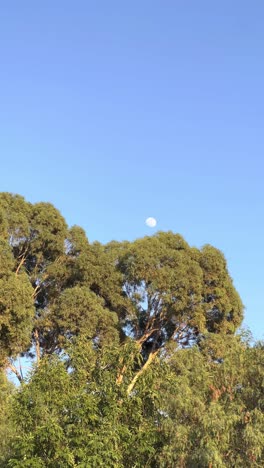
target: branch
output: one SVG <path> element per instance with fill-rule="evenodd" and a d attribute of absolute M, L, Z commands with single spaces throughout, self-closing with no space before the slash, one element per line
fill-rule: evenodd
<path fill-rule="evenodd" d="M 155 328 L 145 333 L 140 339 L 136 340 L 136 343 L 140 352 L 142 349 L 142 344 L 155 332 L 159 330 L 158 328 Z M 127 369 L 127 365 L 123 365 L 123 366 L 119 372 L 116 379 L 116 384 L 120 386 L 123 381 L 124 375 Z M 123 358 L 120 363 L 122 364 L 123 362 Z"/>
<path fill-rule="evenodd" d="M 20 269 L 23 265 L 26 259 L 26 255 L 24 255 L 21 260 L 16 270 L 16 271 L 15 273 L 17 277 Z"/>
<path fill-rule="evenodd" d="M 21 375 L 13 363 L 9 360 L 8 359 L 7 366 L 14 374 L 15 374 L 18 379 L 20 383 L 24 380 L 23 379 Z"/>
<path fill-rule="evenodd" d="M 155 358 L 159 350 L 159 349 L 150 353 L 147 360 L 143 366 L 137 373 L 132 380 L 127 389 L 127 394 L 130 395 L 136 383 L 139 378 L 148 368 Z"/>
<path fill-rule="evenodd" d="M 123 380 L 124 374 L 126 371 L 127 367 L 128 366 L 124 365 L 118 374 L 116 380 L 116 384 L 120 386 Z"/>
<path fill-rule="evenodd" d="M 32 298 L 35 299 L 36 299 L 38 292 L 40 288 L 40 287 L 39 283 L 35 288 L 32 294 Z"/>
<path fill-rule="evenodd" d="M 19 264 L 17 268 L 15 273 L 16 275 L 17 276 L 20 270 L 20 269 L 23 265 L 24 264 L 27 257 L 27 254 L 29 250 L 29 245 L 27 245 L 24 251 L 24 252 L 21 253 L 18 257 L 18 259 L 21 259 Z"/>
<path fill-rule="evenodd" d="M 40 349 L 39 336 L 38 331 L 36 328 L 34 332 L 35 343 L 36 351 L 37 365 L 38 367 L 40 360 Z"/>
<path fill-rule="evenodd" d="M 39 291 L 40 290 L 42 285 L 44 282 L 49 276 L 47 273 L 45 274 L 44 274 L 42 278 L 42 282 L 41 283 L 38 279 L 39 282 L 34 289 L 32 294 L 32 298 L 35 299 L 36 299 L 37 296 Z"/>
<path fill-rule="evenodd" d="M 140 349 L 143 347 L 141 346 L 154 332 L 159 330 L 159 328 L 155 328 L 153 329 L 152 329 L 144 334 L 142 337 L 135 341 L 139 344 L 137 345 L 140 345 Z"/>

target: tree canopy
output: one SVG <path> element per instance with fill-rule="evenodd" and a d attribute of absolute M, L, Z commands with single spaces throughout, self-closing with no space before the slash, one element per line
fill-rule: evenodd
<path fill-rule="evenodd" d="M 263 344 L 252 345 L 237 331 L 243 320 L 243 304 L 232 282 L 223 253 L 213 246 L 207 245 L 199 249 L 191 246 L 178 234 L 163 232 L 131 242 L 90 243 L 82 227 L 74 226 L 69 228 L 59 211 L 49 203 L 28 204 L 22 196 L 1 192 L 0 199 L 0 358 L 2 380 L 0 384 L 2 399 L 0 432 L 3 436 L 0 465 L 4 467 L 150 467 L 204 467 L 263 466 L 264 424 Z M 26 358 L 32 362 L 30 374 L 23 375 L 16 363 Z M 17 375 L 20 385 L 15 388 L 6 380 L 5 370 L 9 368 Z"/>

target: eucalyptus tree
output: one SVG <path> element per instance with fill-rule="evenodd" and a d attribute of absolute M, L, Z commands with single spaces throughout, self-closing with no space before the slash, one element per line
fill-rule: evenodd
<path fill-rule="evenodd" d="M 123 279 L 123 291 L 127 301 L 119 316 L 121 325 L 126 337 L 135 341 L 140 349 L 143 360 L 141 365 L 128 387 L 128 392 L 132 391 L 138 378 L 151 363 L 159 352 L 164 353 L 169 343 L 177 343 L 179 347 L 189 347 L 198 343 L 206 332 L 221 334 L 233 334 L 242 321 L 243 315 L 243 307 L 240 297 L 235 289 L 228 271 L 226 261 L 222 253 L 214 247 L 207 245 L 200 250 L 189 246 L 185 240 L 178 234 L 160 232 L 152 237 L 146 237 L 124 245 L 121 249 L 114 244 L 113 249 L 116 253 L 116 263 Z M 120 365 L 120 371 L 117 381 L 120 385 L 125 374 L 126 363 Z"/>
<path fill-rule="evenodd" d="M 35 354 L 38 361 L 46 353 L 60 352 L 65 338 L 86 331 L 87 335 L 93 333 L 94 342 L 99 342 L 103 336 L 99 325 L 90 325 L 95 321 L 101 324 L 108 321 L 110 331 L 110 323 L 115 327 L 116 318 L 114 310 L 121 297 L 120 276 L 112 264 L 106 262 L 102 246 L 98 243 L 90 244 L 83 230 L 76 226 L 70 229 L 57 209 L 48 203 L 40 203 L 32 204 L 25 201 L 23 197 L 7 193 L 0 193 L 0 279 L 1 293 L 0 304 L 2 312 L 0 319 L 1 358 L 14 357 L 19 353 L 25 353 L 32 358 Z"/>
<path fill-rule="evenodd" d="M 263 466 L 263 345 L 249 347 L 235 333 L 243 318 L 243 305 L 230 277 L 224 254 L 208 244 L 200 249 L 192 247 L 178 234 L 160 232 L 153 236 L 129 242 L 90 243 L 83 229 L 77 226 L 69 228 L 59 211 L 49 203 L 27 203 L 22 196 L 2 193 L 0 198 L 0 366 L 2 371 L 8 364 L 22 380 L 12 361 L 18 355 L 36 356 L 37 362 L 30 374 L 13 395 L 2 372 L 0 382 L 2 399 L 1 414 L 2 456 L 2 465 L 13 467 L 82 467 L 86 466 L 141 467 L 162 467 Z"/>
<path fill-rule="evenodd" d="M 190 247 L 180 235 L 168 232 L 130 242 L 113 242 L 103 247 L 99 242 L 90 244 L 83 229 L 77 226 L 68 228 L 64 219 L 57 209 L 48 203 L 27 203 L 22 196 L 2 193 L 0 197 L 0 219 L 2 276 L 3 308 L 6 312 L 3 316 L 0 334 L 2 338 L 2 352 L 9 357 L 25 351 L 32 357 L 35 351 L 38 362 L 44 353 L 62 352 L 65 340 L 84 333 L 92 337 L 94 345 L 99 345 L 103 334 L 116 341 L 117 331 L 122 344 L 133 339 L 141 353 L 142 365 L 136 365 L 134 378 L 128 384 L 128 392 L 132 391 L 136 381 L 161 350 L 165 352 L 168 342 L 176 342 L 181 346 L 190 346 L 198 342 L 206 331 L 219 334 L 234 333 L 243 316 L 243 305 L 232 283 L 223 254 L 209 245 L 201 249 Z M 121 358 L 116 384 L 122 383 L 127 365 Z M 4 303 L 13 297 L 12 306 Z"/>
<path fill-rule="evenodd" d="M 168 362 L 168 371 L 166 376 L 160 384 L 159 390 L 163 395 L 160 407 L 164 416 L 161 425 L 163 444 L 157 457 L 159 467 L 191 467 L 196 466 L 201 468 L 242 466 L 250 468 L 263 466 L 264 458 L 264 382 L 263 378 L 264 360 L 263 345 L 250 346 L 239 336 L 230 336 L 211 335 L 203 341 L 202 347 L 196 347 L 180 350 L 171 356 Z"/>

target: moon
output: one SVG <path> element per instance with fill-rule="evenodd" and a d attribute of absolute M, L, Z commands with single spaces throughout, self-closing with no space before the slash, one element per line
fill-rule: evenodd
<path fill-rule="evenodd" d="M 148 217 L 145 222 L 145 224 L 149 227 L 154 228 L 157 224 L 157 222 L 155 218 L 153 217 Z"/>

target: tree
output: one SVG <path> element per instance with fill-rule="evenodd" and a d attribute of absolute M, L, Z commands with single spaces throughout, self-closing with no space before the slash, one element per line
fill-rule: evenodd
<path fill-rule="evenodd" d="M 243 319 L 243 305 L 230 277 L 224 256 L 217 248 L 207 245 L 200 249 L 190 247 L 179 234 L 161 232 L 132 242 L 90 243 L 83 229 L 77 226 L 69 228 L 58 210 L 48 203 L 29 204 L 19 195 L 1 193 L 0 199 L 0 368 L 11 367 L 22 383 L 16 390 L 8 384 L 4 372 L 0 374 L 1 449 L 0 466 L 43 468 L 110 466 L 114 468 L 158 467 L 201 468 L 244 466 L 263 466 L 264 427 L 263 412 L 263 344 L 252 346 L 235 332 Z M 36 361 L 25 380 L 12 361 L 19 355 L 27 355 Z"/>
<path fill-rule="evenodd" d="M 42 355 L 60 352 L 63 341 L 66 336 L 80 333 L 80 326 L 84 333 L 85 323 L 83 312 L 88 314 L 86 323 L 90 318 L 89 314 L 101 314 L 101 323 L 105 320 L 116 322 L 114 311 L 122 297 L 120 284 L 116 287 L 121 278 L 113 265 L 107 261 L 100 243 L 90 245 L 83 230 L 77 226 L 68 229 L 65 221 L 59 212 L 49 203 L 38 203 L 34 205 L 26 202 L 21 196 L 3 193 L 0 196 L 0 280 L 1 290 L 5 292 L 1 300 L 2 315 L 0 319 L 0 339 L 2 339 L 2 356 L 16 357 L 18 353 L 24 352 L 30 357 L 36 356 L 38 363 Z M 69 329 L 69 320 L 61 314 L 58 308 L 63 306 L 64 302 L 71 303 L 76 314 Z M 81 308 L 81 295 L 89 306 Z M 74 308 L 75 299 L 79 306 Z M 88 326 L 87 333 L 92 332 Z M 79 307 L 79 317 L 77 311 Z"/>
<path fill-rule="evenodd" d="M 199 468 L 245 466 L 261 466 L 264 459 L 263 390 L 263 346 L 257 345 L 252 348 L 238 336 L 225 336 L 208 334 L 203 340 L 203 345 L 171 352 L 142 374 L 135 391 L 128 395 L 125 388 L 114 384 L 119 358 L 125 352 L 123 346 L 93 348 L 92 341 L 80 336 L 71 343 L 63 361 L 55 356 L 46 356 L 27 384 L 23 384 L 13 403 L 13 414 L 16 430 L 12 445 L 12 455 L 9 459 L 9 466 L 34 466 L 57 467 L 84 466 L 135 467 L 148 466 L 154 468 L 163 467 L 190 468 L 195 466 Z M 139 351 L 130 347 L 134 357 L 127 369 L 129 376 L 133 375 L 134 359 L 141 360 Z"/>
<path fill-rule="evenodd" d="M 0 371 L 0 467 L 5 468 L 9 459 L 11 455 L 11 451 L 10 442 L 13 438 L 15 434 L 15 428 L 10 417 L 11 407 L 13 402 L 14 388 L 13 384 L 9 382 L 2 368 Z"/>
<path fill-rule="evenodd" d="M 221 334 L 233 334 L 243 319 L 243 305 L 229 275 L 223 253 L 209 245 L 200 250 L 190 247 L 179 234 L 161 232 L 152 237 L 146 237 L 125 245 L 125 249 L 117 250 L 117 267 L 123 277 L 123 290 L 128 301 L 121 317 L 123 330 L 127 336 L 136 341 L 143 357 L 144 370 L 150 365 L 159 351 L 165 350 L 169 342 L 176 342 L 181 347 L 191 346 L 198 342 L 206 331 Z M 117 382 L 122 383 L 125 369 L 125 364 L 121 367 Z M 143 369 L 140 369 L 128 388 L 130 392 Z"/>
<path fill-rule="evenodd" d="M 116 386 L 115 380 L 117 367 L 117 356 L 121 350 L 116 347 L 95 349 L 90 340 L 78 337 L 69 347 L 64 362 L 56 356 L 46 356 L 32 375 L 29 382 L 23 384 L 14 399 L 12 415 L 17 430 L 11 444 L 12 452 L 8 466 L 13 467 L 45 467 L 49 468 L 80 467 L 134 467 L 147 466 L 153 458 L 158 438 L 156 423 L 155 395 L 153 391 L 154 375 L 149 375 L 146 381 L 141 380 L 139 394 L 132 398 L 127 398 L 126 393 Z"/>
<path fill-rule="evenodd" d="M 165 467 L 228 467 L 238 466 L 249 467 L 261 467 L 264 459 L 263 376 L 263 346 L 258 345 L 251 347 L 239 337 L 214 335 L 209 334 L 204 340 L 201 348 L 196 347 L 179 351 L 170 357 L 167 378 L 161 383 L 160 390 L 163 394 L 163 401 L 162 411 L 164 415 L 162 427 L 162 431 L 164 444 L 159 454 L 158 460 L 158 466 Z"/>
<path fill-rule="evenodd" d="M 0 288 L 1 292 L 0 301 L 0 364 L 6 363 L 7 358 L 14 356 L 23 351 L 29 345 L 32 326 L 32 320 L 34 315 L 33 298 L 32 300 L 33 289 L 27 276 L 24 272 L 19 272 L 13 259 L 10 246 L 6 240 L 0 238 Z"/>
<path fill-rule="evenodd" d="M 129 337 L 135 340 L 141 351 L 144 369 L 153 361 L 156 355 L 170 341 L 176 341 L 181 346 L 188 346 L 197 342 L 206 330 L 216 333 L 233 333 L 242 320 L 243 306 L 229 276 L 225 260 L 221 252 L 209 245 L 200 250 L 190 247 L 179 234 L 164 233 L 127 243 L 111 243 L 104 247 L 97 243 L 89 244 L 83 230 L 76 226 L 69 229 L 60 213 L 49 203 L 29 204 L 20 196 L 3 193 L 0 197 L 2 243 L 9 252 L 5 272 L 9 271 L 8 286 L 3 284 L 3 289 L 9 287 L 15 292 L 14 276 L 24 298 L 19 298 L 19 292 L 14 293 L 24 309 L 14 313 L 21 318 L 21 336 L 14 339 L 19 345 L 14 354 L 26 348 L 26 336 L 31 326 L 31 342 L 27 348 L 27 354 L 32 355 L 34 345 L 38 362 L 42 354 L 62 351 L 61 345 L 67 334 L 80 333 L 79 326 L 83 311 L 72 322 L 75 331 L 69 329 L 69 323 L 63 323 L 63 317 L 58 310 L 65 300 L 74 302 L 83 287 L 89 295 L 89 307 L 98 309 L 100 303 L 106 314 L 112 313 L 112 319 L 119 318 L 119 334 L 122 341 Z M 118 383 L 122 381 L 123 373 L 121 368 Z M 11 297 L 11 291 L 6 291 L 6 296 Z M 7 336 L 3 322 L 2 329 Z M 84 332 L 84 319 L 81 326 Z M 29 282 L 34 291 L 30 290 Z"/>
<path fill-rule="evenodd" d="M 12 321 L 15 325 L 14 341 L 17 341 L 19 346 L 9 351 L 9 355 L 15 355 L 19 352 L 31 349 L 32 341 L 36 343 L 37 354 L 39 354 L 40 339 L 39 337 L 38 322 L 47 305 L 49 298 L 51 286 L 48 270 L 51 264 L 59 261 L 60 255 L 64 255 L 64 242 L 66 234 L 66 223 L 57 210 L 51 205 L 47 203 L 40 203 L 33 205 L 26 202 L 21 196 L 3 193 L 0 196 L 2 256 L 9 261 L 4 262 L 4 278 L 9 275 L 3 288 L 5 292 L 4 298 L 8 298 L 9 302 L 6 309 L 12 317 Z M 2 330 L 9 344 L 11 341 L 5 327 L 3 323 Z M 17 335 L 21 328 L 23 332 L 17 339 Z M 31 339 L 25 337 L 25 328 Z M 11 303 L 15 309 L 12 313 Z M 19 319 L 19 326 L 16 324 Z"/>

